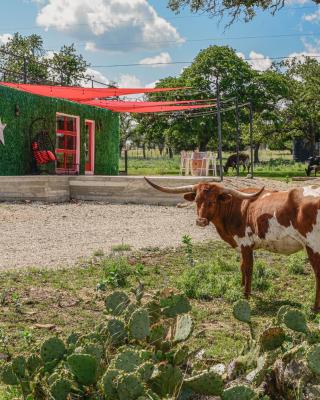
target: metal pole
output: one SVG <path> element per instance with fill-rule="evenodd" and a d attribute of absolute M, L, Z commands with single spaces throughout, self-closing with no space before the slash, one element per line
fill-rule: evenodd
<path fill-rule="evenodd" d="M 128 151 L 129 150 L 125 149 L 125 155 L 124 153 L 125 157 L 125 175 L 128 175 Z"/>
<path fill-rule="evenodd" d="M 254 161 L 253 144 L 253 107 L 251 99 L 249 103 L 250 113 L 250 139 L 251 157 L 251 178 L 253 178 L 254 170 Z"/>
<path fill-rule="evenodd" d="M 240 131 L 239 112 L 239 107 L 238 98 L 236 98 L 236 116 L 237 134 L 237 145 L 236 149 L 237 155 L 237 175 L 239 178 L 240 174 L 240 168 L 239 164 L 240 158 L 239 160 L 240 146 L 240 137 L 241 131 Z"/>
<path fill-rule="evenodd" d="M 217 77 L 216 80 L 217 100 L 217 114 L 218 134 L 218 151 L 220 175 L 221 181 L 223 181 L 223 174 L 222 155 L 222 135 L 221 116 L 221 107 L 220 94 L 220 90 L 219 77 Z"/>

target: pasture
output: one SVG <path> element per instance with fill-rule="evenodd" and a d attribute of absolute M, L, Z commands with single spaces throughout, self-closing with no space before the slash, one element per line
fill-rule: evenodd
<path fill-rule="evenodd" d="M 256 177 L 276 179 L 279 180 L 290 180 L 290 178 L 297 176 L 306 176 L 305 170 L 306 166 L 305 164 L 292 161 L 292 157 L 288 151 L 260 151 L 260 159 L 261 163 L 256 165 L 254 173 Z M 128 164 L 128 175 L 179 175 L 180 169 L 180 156 L 175 154 L 172 159 L 167 156 L 160 156 L 159 152 L 155 151 L 146 151 L 146 158 L 144 159 L 141 151 L 132 150 L 128 152 L 129 161 Z M 225 152 L 223 154 L 223 165 L 231 153 Z M 120 170 L 124 169 L 124 159 L 120 158 Z M 227 176 L 236 176 L 236 172 L 230 169 Z M 241 168 L 241 176 L 246 176 L 248 172 L 243 172 Z"/>
<path fill-rule="evenodd" d="M 145 283 L 147 291 L 151 292 L 162 287 L 172 286 L 185 292 L 191 298 L 195 328 L 189 344 L 194 351 L 203 351 L 208 363 L 227 362 L 237 354 L 245 343 L 248 332 L 247 328 L 232 318 L 232 303 L 242 296 L 238 259 L 238 255 L 218 240 L 194 245 L 182 244 L 178 248 L 166 250 L 152 248 L 131 252 L 120 244 L 109 257 L 98 251 L 90 258 L 73 268 L 51 269 L 32 268 L 26 271 L 16 270 L 1 272 L 0 310 L 2 315 L 0 327 L 0 353 L 2 357 L 8 353 L 24 352 L 37 345 L 46 337 L 56 334 L 64 338 L 72 331 L 88 331 L 103 320 L 104 298 L 108 291 L 119 287 L 127 291 L 137 284 L 138 279 Z M 262 252 L 257 252 L 253 286 L 254 292 L 251 303 L 256 324 L 256 329 L 260 330 L 267 325 L 281 305 L 289 304 L 304 310 L 312 323 L 319 323 L 318 317 L 310 311 L 314 294 L 314 281 L 313 274 L 303 253 L 288 257 Z M 0 391 L 1 399 L 14 399 L 14 393 Z M 195 262 L 195 266 L 190 266 L 190 256 Z"/>

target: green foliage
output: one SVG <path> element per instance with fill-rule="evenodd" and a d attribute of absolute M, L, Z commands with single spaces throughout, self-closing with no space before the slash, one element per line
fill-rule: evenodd
<path fill-rule="evenodd" d="M 196 264 L 195 263 L 193 255 L 193 250 L 192 239 L 190 236 L 186 235 L 184 235 L 182 239 L 182 244 L 184 245 L 184 249 L 189 266 L 192 267 Z"/>
<path fill-rule="evenodd" d="M 316 344 L 310 348 L 307 354 L 307 362 L 308 366 L 313 373 L 320 376 L 320 344 Z"/>
<path fill-rule="evenodd" d="M 242 385 L 238 385 L 240 386 L 235 386 L 227 389 L 223 392 L 222 396 L 222 400 L 252 400 L 256 398 L 256 393 L 250 387 Z"/>
<path fill-rule="evenodd" d="M 121 257 L 117 257 L 113 258 L 104 260 L 102 266 L 105 277 L 105 283 L 112 288 L 125 288 L 128 284 L 128 278 L 131 273 L 131 267 L 126 259 Z"/>
<path fill-rule="evenodd" d="M 300 253 L 296 253 L 292 255 L 288 258 L 288 260 L 287 264 L 289 272 L 294 275 L 304 275 L 305 273 L 305 269 L 306 261 L 305 256 L 301 251 Z"/>

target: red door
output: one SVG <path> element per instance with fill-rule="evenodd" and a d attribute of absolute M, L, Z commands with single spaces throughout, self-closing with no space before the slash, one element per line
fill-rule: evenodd
<path fill-rule="evenodd" d="M 77 121 L 77 117 L 70 116 L 66 115 L 58 114 L 57 117 L 57 129 L 56 133 L 57 137 L 56 151 L 57 159 L 56 168 L 56 172 L 61 174 L 70 173 L 77 173 L 79 165 L 78 164 L 78 136 Z"/>
<path fill-rule="evenodd" d="M 92 174 L 94 173 L 94 169 L 95 147 L 95 126 L 94 121 L 88 121 L 88 119 L 85 123 L 85 153 L 86 159 L 85 170 L 86 174 Z"/>

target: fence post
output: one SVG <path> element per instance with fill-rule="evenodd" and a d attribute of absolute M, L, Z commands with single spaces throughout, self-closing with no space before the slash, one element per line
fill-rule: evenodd
<path fill-rule="evenodd" d="M 27 60 L 25 56 L 23 59 L 23 83 L 26 84 L 27 82 Z"/>
<path fill-rule="evenodd" d="M 126 148 L 124 153 L 125 157 L 125 175 L 128 175 L 128 151 Z"/>
<path fill-rule="evenodd" d="M 222 132 L 221 119 L 221 115 L 220 88 L 219 77 L 217 76 L 216 80 L 217 100 L 217 114 L 218 134 L 218 151 L 220 175 L 221 181 L 223 181 L 223 172 L 222 153 Z"/>

